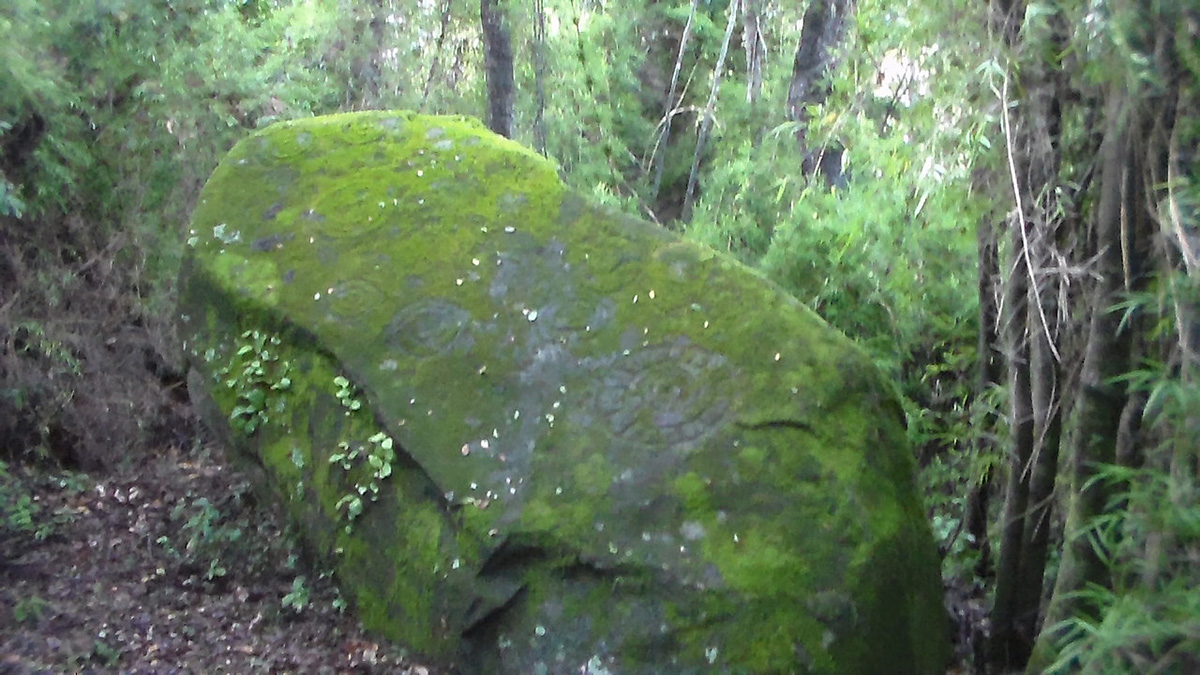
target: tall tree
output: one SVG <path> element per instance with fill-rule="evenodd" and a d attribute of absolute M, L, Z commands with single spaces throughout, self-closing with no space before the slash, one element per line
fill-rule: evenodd
<path fill-rule="evenodd" d="M 798 124 L 796 138 L 802 158 L 802 172 L 807 177 L 819 172 L 831 186 L 843 182 L 842 166 L 842 149 L 835 144 L 825 143 L 813 148 L 808 136 L 809 108 L 824 103 L 831 90 L 830 79 L 836 64 L 836 47 L 842 40 L 847 30 L 849 15 L 853 9 L 853 0 L 811 0 L 804 16 L 802 30 L 794 60 L 792 76 L 787 97 L 788 117 Z"/>
<path fill-rule="evenodd" d="M 534 19 L 532 48 L 533 54 L 536 96 L 536 107 L 534 119 L 534 133 L 536 149 L 542 155 L 547 155 L 547 140 L 545 120 L 546 100 L 546 14 L 543 0 L 534 0 Z"/>
<path fill-rule="evenodd" d="M 1061 83 L 1052 67 L 1040 55 L 1064 47 L 1064 28 L 1052 20 L 1037 30 L 1020 21 L 1025 13 L 1024 2 L 1002 0 L 993 4 L 994 20 L 1011 55 L 1029 55 L 1020 72 L 1019 86 L 1024 94 L 1015 108 L 1009 99 L 1014 74 L 1006 73 L 1001 87 L 1000 118 L 1006 143 L 1007 177 L 1014 206 L 1010 220 L 1012 262 L 1006 282 L 1006 360 L 1009 376 L 1009 459 L 992 621 L 990 662 L 1003 669 L 1021 668 L 1027 661 L 1036 638 L 1051 519 L 1052 493 L 1056 477 L 1061 423 L 1061 371 L 1058 278 L 1051 265 L 1063 255 L 1056 246 L 1064 215 L 1071 210 L 1060 203 Z"/>
<path fill-rule="evenodd" d="M 424 110 L 433 88 L 441 77 L 440 68 L 447 37 L 449 32 L 453 0 L 442 0 L 442 5 L 439 28 L 433 47 L 429 70 L 426 79 L 420 104 L 420 109 Z"/>
<path fill-rule="evenodd" d="M 685 221 L 690 218 L 698 184 L 700 163 L 705 150 L 711 128 L 725 61 L 735 26 L 737 22 L 739 0 L 734 0 L 730 5 L 726 30 L 720 53 L 713 72 L 713 80 L 708 101 L 704 109 L 683 205 L 682 217 Z"/>
<path fill-rule="evenodd" d="M 505 0 L 480 0 L 480 12 L 485 54 L 485 73 L 487 89 L 487 124 L 492 131 L 506 137 L 512 137 L 514 94 L 514 65 L 507 9 L 504 5 Z"/>
<path fill-rule="evenodd" d="M 391 11 L 386 0 L 370 0 L 365 2 L 356 2 L 348 8 L 352 18 L 351 36 L 355 36 L 357 44 L 347 44 L 347 52 L 352 56 L 351 69 L 351 79 L 347 84 L 346 101 L 348 107 L 358 109 L 371 109 L 381 107 L 386 67 L 384 53 L 388 47 L 386 38 L 387 18 Z"/>
<path fill-rule="evenodd" d="M 673 120 L 679 105 L 677 93 L 680 75 L 698 6 L 700 0 L 692 0 L 690 11 L 681 35 L 668 91 L 665 99 L 663 115 L 659 123 L 660 135 L 655 145 L 653 182 L 650 193 L 651 200 L 658 198 L 666 162 L 666 154 L 670 144 Z"/>
<path fill-rule="evenodd" d="M 765 39 L 760 23 L 760 0 L 743 0 L 743 47 L 745 54 L 747 66 L 746 87 L 746 99 L 748 103 L 755 104 L 761 95 L 763 80 L 763 71 L 766 48 Z"/>

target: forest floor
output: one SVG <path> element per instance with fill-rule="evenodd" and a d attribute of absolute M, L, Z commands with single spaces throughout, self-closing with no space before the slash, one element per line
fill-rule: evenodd
<path fill-rule="evenodd" d="M 400 675 L 439 675 L 436 669 L 410 662 L 404 651 L 365 633 L 327 575 L 316 573 L 274 507 L 257 503 L 249 477 L 230 466 L 218 449 L 205 447 L 190 451 L 170 449 L 137 465 L 101 477 L 71 472 L 53 472 L 0 462 L 0 675 L 113 672 L 147 674 L 232 673 L 392 673 Z M 947 672 L 965 673 L 960 662 Z"/>
<path fill-rule="evenodd" d="M 60 472 L 50 473 L 0 462 L 0 675 L 38 673 L 394 673 L 406 675 L 436 675 L 436 670 L 409 662 L 402 651 L 364 633 L 328 578 L 315 574 L 274 510 L 257 504 L 248 478 L 228 466 L 218 451 L 206 448 L 186 452 L 172 449 L 132 467 L 102 477 Z"/>

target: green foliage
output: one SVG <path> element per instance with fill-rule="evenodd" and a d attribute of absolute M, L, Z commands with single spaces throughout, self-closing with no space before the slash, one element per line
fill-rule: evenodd
<path fill-rule="evenodd" d="M 334 383 L 337 388 L 335 395 L 338 400 L 346 410 L 345 414 L 348 416 L 352 413 L 361 409 L 361 400 L 357 398 L 355 390 L 348 379 L 342 376 L 338 376 L 334 378 Z"/>
<path fill-rule="evenodd" d="M 1172 475 L 1157 469 L 1131 469 L 1112 465 L 1102 468 L 1096 480 L 1110 484 L 1114 497 L 1103 516 L 1088 525 L 1089 538 L 1113 572 L 1113 588 L 1092 586 L 1077 594 L 1099 612 L 1095 617 L 1075 616 L 1052 628 L 1060 636 L 1058 659 L 1046 670 L 1050 673 L 1099 672 L 1188 672 L 1197 666 L 1200 649 L 1200 568 L 1194 563 L 1200 550 L 1200 489 L 1192 476 Z"/>
<path fill-rule="evenodd" d="M 226 524 L 218 508 L 205 497 L 190 500 L 181 500 L 172 511 L 171 516 L 176 522 L 183 521 L 179 528 L 180 536 L 178 540 L 184 543 L 180 551 L 166 535 L 156 541 L 170 556 L 187 568 L 199 571 L 205 580 L 210 581 L 226 575 L 227 571 L 221 561 L 230 546 L 242 538 L 241 528 L 231 524 Z"/>
<path fill-rule="evenodd" d="M 285 609 L 290 609 L 296 613 L 304 611 L 309 605 L 311 601 L 310 596 L 310 592 L 305 576 L 298 576 L 294 578 L 290 592 L 284 595 L 281 601 L 282 605 Z"/>
<path fill-rule="evenodd" d="M 975 63 L 963 59 L 939 26 L 947 14 L 967 12 L 962 6 L 943 9 L 859 3 L 855 15 L 858 22 L 827 103 L 812 112 L 806 136 L 811 147 L 844 147 L 848 185 L 835 189 L 799 176 L 794 123 L 773 124 L 762 133 L 763 115 L 723 97 L 726 118 L 737 123 L 719 137 L 713 154 L 730 159 L 715 164 L 703 178 L 704 191 L 688 233 L 757 267 L 863 345 L 895 380 L 906 398 L 916 441 L 927 448 L 948 440 L 951 427 L 964 425 L 975 356 L 977 277 L 975 231 L 990 202 L 973 193 L 971 167 L 991 159 L 983 130 L 987 117 L 968 108 Z M 786 91 L 766 89 L 763 96 L 781 100 Z M 936 40 L 942 42 L 936 50 L 922 46 Z M 956 39 L 970 42 L 970 33 Z"/>
<path fill-rule="evenodd" d="M 395 459 L 394 440 L 384 432 L 377 432 L 368 438 L 366 443 L 358 441 L 342 441 L 338 443 L 337 450 L 328 460 L 329 464 L 339 466 L 345 473 L 355 475 L 352 491 L 339 499 L 334 507 L 340 512 L 344 512 L 347 522 L 345 532 L 351 533 L 353 521 L 362 514 L 365 507 L 364 498 L 372 502 L 377 501 L 381 482 L 391 476 Z M 340 375 L 334 378 L 335 396 L 344 408 L 346 416 L 363 415 L 360 393 L 346 377 Z"/>
<path fill-rule="evenodd" d="M 38 595 L 27 596 L 22 598 L 13 606 L 13 618 L 19 623 L 36 624 L 40 622 L 50 607 L 49 603 Z"/>
<path fill-rule="evenodd" d="M 10 472 L 8 463 L 0 459 L 0 503 L 3 507 L 4 519 L 3 523 L 7 528 L 18 529 L 27 529 L 32 523 L 31 511 L 37 508 L 23 487 Z"/>
<path fill-rule="evenodd" d="M 101 630 L 94 641 L 92 651 L 90 658 L 107 668 L 113 668 L 118 664 L 122 656 L 122 649 L 118 646 L 114 646 L 109 643 L 107 630 Z"/>
<path fill-rule="evenodd" d="M 7 535 L 30 536 L 38 540 L 43 540 L 53 535 L 59 527 L 73 519 L 76 515 L 66 508 L 61 508 L 49 513 L 36 497 L 35 490 L 39 488 L 57 489 L 77 494 L 86 488 L 82 480 L 77 474 L 64 473 L 57 477 L 38 473 L 31 473 L 12 468 L 10 464 L 0 460 L 0 541 Z"/>
<path fill-rule="evenodd" d="M 281 343 L 278 336 L 257 330 L 249 330 L 242 333 L 236 351 L 228 364 L 216 372 L 216 378 L 236 395 L 236 403 L 230 415 L 232 427 L 248 435 L 253 435 L 260 426 L 269 422 L 271 413 L 283 412 L 286 405 L 286 393 L 291 387 L 290 372 L 291 366 L 288 361 L 280 359 L 277 349 Z"/>

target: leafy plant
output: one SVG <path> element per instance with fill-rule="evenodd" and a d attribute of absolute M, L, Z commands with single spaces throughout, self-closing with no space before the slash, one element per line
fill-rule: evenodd
<path fill-rule="evenodd" d="M 292 609 L 294 612 L 299 613 L 306 609 L 310 603 L 310 591 L 307 585 L 305 576 L 296 576 L 293 581 L 290 592 L 283 596 L 282 601 L 283 607 Z"/>
<path fill-rule="evenodd" d="M 6 505 L 6 524 L 8 528 L 18 531 L 34 531 L 34 516 L 40 511 L 40 507 L 27 492 L 16 496 L 15 500 Z"/>
<path fill-rule="evenodd" d="M 13 618 L 19 623 L 35 624 L 41 621 L 42 616 L 49 607 L 49 603 L 38 595 L 33 595 L 28 597 L 24 597 L 17 601 L 13 608 Z"/>
<path fill-rule="evenodd" d="M 335 395 L 336 397 L 346 410 L 345 414 L 348 416 L 352 413 L 361 409 L 362 403 L 358 398 L 354 388 L 346 377 L 342 376 L 338 376 L 334 378 L 334 383 L 337 388 Z"/>
<path fill-rule="evenodd" d="M 12 472 L 6 462 L 0 460 L 0 533 L 5 531 L 33 536 L 36 540 L 43 540 L 52 535 L 57 527 L 75 517 L 69 509 L 62 508 L 48 514 L 43 506 L 34 496 L 34 486 L 44 482 L 57 483 L 61 489 L 77 492 L 82 489 L 77 475 L 68 473 L 57 479 L 51 477 Z"/>
<path fill-rule="evenodd" d="M 1050 629 L 1058 638 L 1058 657 L 1046 673 L 1104 672 L 1192 672 L 1200 663 L 1200 569 L 1195 563 L 1200 549 L 1200 488 L 1190 476 L 1170 474 L 1156 469 L 1134 469 L 1109 465 L 1095 479 L 1118 486 L 1105 515 L 1088 524 L 1088 534 L 1095 550 L 1109 566 L 1113 581 L 1112 587 L 1091 586 L 1075 594 L 1085 605 L 1096 609 L 1094 616 L 1073 615 Z"/>
<path fill-rule="evenodd" d="M 243 533 L 239 527 L 223 524 L 220 512 L 207 498 L 201 497 L 190 502 L 182 501 L 172 510 L 172 519 L 187 518 L 180 528 L 181 535 L 186 537 L 182 551 L 175 547 L 168 537 L 162 536 L 157 541 L 172 557 L 203 570 L 203 577 L 210 581 L 226 575 L 227 571 L 221 561 L 229 545 L 240 540 Z"/>
<path fill-rule="evenodd" d="M 344 612 L 347 609 L 348 605 L 346 601 L 342 596 L 340 590 L 337 586 L 334 586 L 334 591 L 335 597 L 331 604 L 332 609 L 340 613 Z"/>
<path fill-rule="evenodd" d="M 15 218 L 21 218 L 26 208 L 24 202 L 20 198 L 17 193 L 16 187 L 6 179 L 0 176 L 0 216 L 11 216 Z"/>
<path fill-rule="evenodd" d="M 348 534 L 352 530 L 352 522 L 363 513 L 365 506 L 364 498 L 375 502 L 380 492 L 380 484 L 392 474 L 392 465 L 395 460 L 394 440 L 384 432 L 377 432 L 368 438 L 365 443 L 357 441 L 342 441 L 338 443 L 337 451 L 330 456 L 328 464 L 340 466 L 344 472 L 357 474 L 352 491 L 339 499 L 335 506 L 337 510 L 344 513 L 348 523 L 345 529 Z M 345 409 L 347 417 L 362 411 L 362 404 L 357 391 L 346 377 L 340 375 L 334 378 L 335 395 Z"/>
<path fill-rule="evenodd" d="M 120 647 L 109 644 L 107 631 L 101 631 L 93 643 L 92 658 L 99 661 L 103 665 L 108 668 L 113 668 L 120 661 L 122 654 Z"/>
<path fill-rule="evenodd" d="M 362 513 L 364 506 L 363 497 L 376 502 L 380 491 L 380 483 L 391 475 L 393 462 L 395 458 L 393 438 L 382 432 L 378 432 L 369 438 L 366 444 L 341 441 L 338 447 L 339 451 L 330 457 L 329 463 L 339 465 L 345 471 L 349 472 L 361 465 L 368 476 L 354 482 L 354 492 L 343 496 L 335 506 L 339 511 L 344 510 L 348 521 L 352 521 Z M 347 533 L 352 529 L 347 524 Z"/>
<path fill-rule="evenodd" d="M 230 414 L 231 426 L 247 435 L 252 435 L 263 425 L 269 422 L 271 412 L 282 412 L 287 404 L 283 393 L 291 389 L 290 362 L 280 359 L 277 349 L 282 343 L 278 336 L 254 329 L 243 332 L 234 355 L 229 364 L 217 371 L 216 375 L 236 396 L 235 404 Z"/>

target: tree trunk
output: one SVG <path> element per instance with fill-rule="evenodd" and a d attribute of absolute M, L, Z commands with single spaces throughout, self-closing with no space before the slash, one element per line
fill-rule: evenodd
<path fill-rule="evenodd" d="M 1098 249 L 1094 271 L 1099 279 L 1094 291 L 1084 364 L 1080 376 L 1080 396 L 1078 404 L 1078 431 L 1072 448 L 1071 467 L 1072 488 L 1061 563 L 1046 618 L 1027 672 L 1039 672 L 1055 659 L 1059 622 L 1072 616 L 1095 620 L 1100 610 L 1078 592 L 1092 585 L 1107 587 L 1110 583 L 1109 571 L 1088 533 L 1088 526 L 1104 509 L 1112 494 L 1112 486 L 1094 479 L 1101 465 L 1114 463 L 1120 419 L 1128 398 L 1124 383 L 1113 381 L 1130 368 L 1130 331 L 1122 329 L 1122 314 L 1111 310 L 1126 289 L 1124 254 L 1128 242 L 1122 232 L 1140 232 L 1139 221 L 1144 218 L 1145 197 L 1140 188 L 1142 179 L 1138 158 L 1132 148 L 1130 128 L 1140 128 L 1138 107 L 1123 86 L 1113 88 L 1107 110 L 1107 125 L 1101 159 L 1101 178 L 1094 232 Z"/>
<path fill-rule="evenodd" d="M 420 110 L 424 111 L 433 87 L 439 76 L 440 61 L 449 29 L 453 0 L 443 0 L 439 32 L 436 39 L 428 75 L 424 87 L 420 106 Z"/>
<path fill-rule="evenodd" d="M 680 43 L 665 104 L 663 117 L 660 123 L 662 127 L 661 139 L 656 143 L 655 166 L 654 177 L 651 192 L 651 201 L 657 199 L 660 191 L 670 139 L 673 119 L 678 104 L 676 100 L 679 76 L 681 71 L 687 44 L 691 36 L 693 22 L 700 0 L 692 0 L 690 13 L 681 35 Z"/>
<path fill-rule="evenodd" d="M 832 89 L 830 79 L 836 62 L 834 48 L 843 38 L 853 0 L 811 0 L 803 19 L 801 34 L 793 66 L 793 74 L 787 98 L 788 118 L 798 123 L 796 138 L 802 159 L 802 174 L 807 177 L 819 171 L 830 186 L 843 184 L 842 161 L 843 149 L 835 144 L 824 143 L 819 147 L 813 148 L 808 137 L 809 107 L 822 104 Z"/>
<path fill-rule="evenodd" d="M 1033 404 L 1030 345 L 1028 332 L 1029 310 L 1028 257 L 1023 255 L 1025 238 L 1021 233 L 1022 224 L 1018 223 L 1013 229 L 1014 266 L 1007 284 L 1005 296 L 1006 317 L 1004 323 L 1005 344 L 1009 375 L 1009 433 L 1011 447 L 1005 495 L 995 595 L 992 612 L 992 631 L 989 649 L 989 662 L 1006 670 L 1023 663 L 1017 628 L 1018 613 L 1017 596 L 1021 581 L 1019 572 L 1025 545 L 1025 518 L 1028 506 L 1029 485 L 1026 474 L 1033 456 L 1036 437 Z"/>
<path fill-rule="evenodd" d="M 1012 372 L 1010 438 L 1011 450 L 988 660 L 991 666 L 1006 671 L 1023 668 L 1035 645 L 1051 528 L 1052 498 L 1057 472 L 1061 431 L 1061 359 L 1059 351 L 1059 284 L 1065 283 L 1053 269 L 1055 259 L 1066 255 L 1057 251 L 1057 237 L 1065 209 L 1057 202 L 1061 145 L 1061 77 L 1038 59 L 1027 66 L 1019 86 L 1025 91 L 1018 107 L 1009 107 L 1007 81 L 1002 92 L 1001 118 L 1007 146 L 1009 177 L 1016 210 L 1012 241 L 1013 260 L 1006 303 L 1017 302 L 1009 311 L 1021 313 L 1025 323 L 1007 322 L 1009 367 Z M 993 20 L 1004 29 L 1006 44 L 1038 54 L 1064 48 L 1067 32 L 1059 14 L 1048 19 L 1048 34 L 1020 35 L 1012 18 L 1022 11 L 1018 3 L 997 3 Z"/>
<path fill-rule="evenodd" d="M 1038 632 L 1038 623 L 1049 547 L 1054 486 L 1057 473 L 1061 432 L 1061 401 L 1059 365 L 1054 356 L 1052 339 L 1058 335 L 1048 335 L 1047 331 L 1036 328 L 1031 331 L 1031 393 L 1035 435 L 1032 455 L 1024 471 L 1028 486 L 1027 506 L 1023 526 L 1021 555 L 1018 565 L 1012 615 L 1014 644 L 1008 652 L 1017 658 L 1011 665 L 1022 666 L 1031 654 Z M 1056 297 L 1055 288 L 1044 288 L 1043 306 L 1052 317 L 1057 314 L 1052 299 Z"/>
<path fill-rule="evenodd" d="M 998 418 L 991 410 L 988 392 L 1003 385 L 1004 369 L 1003 353 L 1000 337 L 999 295 L 1000 287 L 997 229 L 993 224 L 994 214 L 988 213 L 981 219 L 977 231 L 978 278 L 977 285 L 979 332 L 977 343 L 978 364 L 972 404 L 978 412 L 972 414 L 973 424 L 982 429 L 991 430 L 998 427 Z M 993 473 L 989 468 L 970 489 L 964 515 L 964 527 L 969 536 L 969 544 L 979 555 L 974 575 L 982 579 L 990 577 L 992 572 L 991 551 L 988 530 L 988 515 Z M 975 456 L 989 456 L 995 452 L 993 435 L 980 432 L 973 440 Z M 986 189 L 991 189 L 983 175 L 977 175 L 974 180 Z"/>
<path fill-rule="evenodd" d="M 756 103 L 761 94 L 763 79 L 763 64 L 766 48 L 764 36 L 761 29 L 759 19 L 760 15 L 759 0 L 744 0 L 743 7 L 743 47 L 745 52 L 747 64 L 747 103 L 752 105 Z"/>
<path fill-rule="evenodd" d="M 685 195 L 682 212 L 682 217 L 684 221 L 690 220 L 692 208 L 696 195 L 699 167 L 711 128 L 713 115 L 725 60 L 736 22 L 739 0 L 734 0 L 730 6 L 727 27 L 719 57 L 713 72 L 713 82 L 699 132 L 695 152 Z"/>
<path fill-rule="evenodd" d="M 378 107 L 382 99 L 382 85 L 384 65 L 385 33 L 388 10 L 383 0 L 374 0 L 355 10 L 355 24 L 354 33 L 358 36 L 371 36 L 363 41 L 364 52 L 359 52 L 351 64 L 353 80 L 348 88 L 347 95 L 347 105 L 354 109 L 370 109 Z"/>
<path fill-rule="evenodd" d="M 1179 194 L 1184 186 L 1199 179 L 1197 167 L 1200 160 L 1200 150 L 1185 145 L 1180 139 L 1184 126 L 1180 122 L 1188 113 L 1189 97 L 1178 95 L 1166 142 L 1165 181 L 1155 180 L 1156 184 L 1166 184 L 1164 199 L 1166 215 L 1161 222 L 1165 237 L 1171 243 L 1179 261 L 1174 267 L 1182 270 L 1183 278 L 1174 284 L 1172 294 L 1179 353 L 1181 382 L 1186 389 L 1200 386 L 1200 222 L 1195 204 L 1186 204 L 1186 197 Z M 1172 459 L 1172 475 L 1193 480 L 1200 475 L 1200 453 L 1195 450 L 1200 445 L 1200 406 L 1196 406 L 1184 416 L 1178 434 L 1177 451 Z M 1200 33 L 1200 27 L 1193 24 L 1192 34 Z"/>
<path fill-rule="evenodd" d="M 544 117 L 546 104 L 545 93 L 545 72 L 546 68 L 545 55 L 545 17 L 544 0 L 534 0 L 534 21 L 533 54 L 536 92 L 536 107 L 534 123 L 534 131 L 536 148 L 540 155 L 547 156 L 547 142 L 545 122 Z"/>
<path fill-rule="evenodd" d="M 506 137 L 512 137 L 512 128 L 514 93 L 514 69 L 512 48 L 506 10 L 503 6 L 504 0 L 480 0 L 480 10 L 485 56 L 485 72 L 488 104 L 487 125 L 493 132 Z"/>

